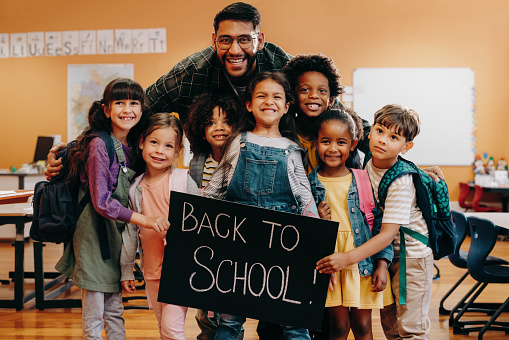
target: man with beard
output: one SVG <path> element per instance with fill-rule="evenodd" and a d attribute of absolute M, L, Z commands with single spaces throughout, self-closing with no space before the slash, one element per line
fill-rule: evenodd
<path fill-rule="evenodd" d="M 238 2 L 227 6 L 215 16 L 213 24 L 212 45 L 183 59 L 164 75 L 146 89 L 146 102 L 151 112 L 178 112 L 181 121 L 185 122 L 190 104 L 196 96 L 206 92 L 213 93 L 223 93 L 237 98 L 244 108 L 244 93 L 247 85 L 254 76 L 264 71 L 281 70 L 292 57 L 279 47 L 271 43 L 265 41 L 264 33 L 260 31 L 261 17 L 259 12 L 254 6 L 242 2 Z M 213 317 L 203 310 L 198 310 L 196 318 L 201 331 L 197 338 L 201 340 L 210 340 L 214 335 L 218 320 L 217 313 Z M 261 339 L 279 338 L 282 333 L 279 325 L 265 323 L 261 322 L 257 330 Z M 242 332 L 239 338 L 244 337 Z"/>
<path fill-rule="evenodd" d="M 147 103 L 152 112 L 178 112 L 181 120 L 185 121 L 187 116 L 188 108 L 195 96 L 205 92 L 216 92 L 228 94 L 238 98 L 240 103 L 244 103 L 243 97 L 246 86 L 255 75 L 264 71 L 275 70 L 281 70 L 292 57 L 279 47 L 271 43 L 265 42 L 264 33 L 260 31 L 261 16 L 258 10 L 251 5 L 241 2 L 237 2 L 226 7 L 215 16 L 213 26 L 212 45 L 183 59 L 167 73 L 146 89 Z"/>

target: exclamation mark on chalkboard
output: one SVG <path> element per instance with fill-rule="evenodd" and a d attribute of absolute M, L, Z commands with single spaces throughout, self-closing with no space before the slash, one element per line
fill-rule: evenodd
<path fill-rule="evenodd" d="M 317 271 L 318 270 L 314 269 L 313 280 L 313 284 L 316 284 L 316 277 Z M 312 304 L 312 301 L 310 301 L 309 304 Z"/>

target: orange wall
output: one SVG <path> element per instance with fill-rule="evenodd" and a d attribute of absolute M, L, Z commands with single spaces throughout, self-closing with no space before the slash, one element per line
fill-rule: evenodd
<path fill-rule="evenodd" d="M 475 71 L 477 98 L 477 152 L 488 152 L 496 159 L 503 157 L 509 160 L 509 145 L 508 140 L 509 116 L 506 111 L 509 106 L 509 31 L 509 2 L 502 0 L 432 0 L 428 1 L 400 0 L 327 0 L 321 1 L 299 0 L 251 0 L 262 13 L 262 29 L 266 34 L 266 39 L 279 45 L 292 54 L 321 52 L 333 58 L 343 76 L 343 84 L 352 86 L 352 72 L 359 67 L 470 67 Z M 0 88 L 1 108 L 0 143 L 1 147 L 0 168 L 18 167 L 32 159 L 37 135 L 60 134 L 66 142 L 67 88 L 67 64 L 134 63 L 136 80 L 146 87 L 167 71 L 178 61 L 210 44 L 214 14 L 232 1 L 212 1 L 206 0 L 178 1 L 172 0 L 124 1 L 2 0 L 0 4 L 0 33 L 97 29 L 144 28 L 167 27 L 167 54 L 10 58 L 0 60 Z M 450 188 L 452 201 L 458 198 L 458 181 L 473 180 L 472 167 L 442 167 Z M 433 87 L 423 94 L 433 101 Z M 443 149 L 429 152 L 447 152 L 447 144 Z M 455 134 L 455 128 L 451 126 L 450 133 Z M 415 143 L 426 143 L 417 138 Z"/>

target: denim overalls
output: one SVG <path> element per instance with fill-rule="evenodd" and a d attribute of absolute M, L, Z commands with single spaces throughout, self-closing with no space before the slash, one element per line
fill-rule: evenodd
<path fill-rule="evenodd" d="M 294 145 L 284 149 L 259 145 L 247 142 L 247 133 L 245 132 L 241 135 L 240 144 L 240 153 L 235 172 L 227 190 L 225 199 L 229 201 L 286 212 L 295 213 L 299 213 L 299 205 L 292 191 L 288 177 L 287 167 L 289 154 L 298 148 Z"/>
<path fill-rule="evenodd" d="M 235 171 L 226 193 L 225 199 L 229 201 L 291 213 L 299 213 L 299 205 L 291 189 L 287 171 L 288 155 L 298 148 L 292 145 L 285 149 L 263 146 L 247 142 L 247 132 L 241 134 L 240 145 L 240 153 Z M 216 332 L 215 340 L 236 340 L 247 317 L 224 314 L 220 314 L 221 319 Z M 281 326 L 286 339 L 310 339 L 307 329 L 290 326 Z"/>

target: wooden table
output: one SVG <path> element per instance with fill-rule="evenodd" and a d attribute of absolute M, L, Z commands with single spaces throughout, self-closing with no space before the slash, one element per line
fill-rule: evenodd
<path fill-rule="evenodd" d="M 24 203 L 28 202 L 29 198 L 33 196 L 34 192 L 33 190 L 13 190 L 15 191 L 11 194 L 3 195 L 0 196 L 0 204 Z M 1 190 L 0 193 L 2 192 Z"/>
<path fill-rule="evenodd" d="M 487 219 L 492 221 L 495 225 L 500 227 L 502 228 L 509 229 L 509 213 L 507 212 L 464 212 L 465 216 L 470 217 L 470 216 L 475 217 Z"/>
<path fill-rule="evenodd" d="M 15 260 L 14 283 L 14 299 L 10 300 L 0 300 L 0 308 L 16 308 L 17 311 L 23 309 L 24 303 L 34 298 L 35 294 L 34 292 L 25 296 L 24 291 L 24 280 L 25 276 L 24 265 L 24 231 L 25 223 L 32 221 L 33 215 L 32 207 L 30 203 L 19 203 L 17 204 L 0 204 L 0 225 L 11 224 L 15 224 L 16 228 L 15 249 Z"/>

